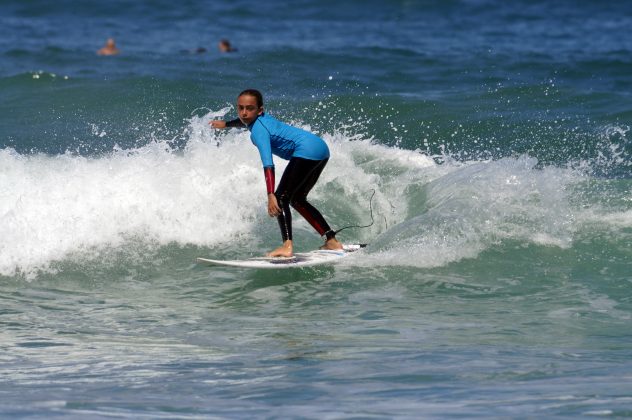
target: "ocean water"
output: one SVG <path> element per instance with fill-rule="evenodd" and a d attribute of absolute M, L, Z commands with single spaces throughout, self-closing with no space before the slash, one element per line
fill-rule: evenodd
<path fill-rule="evenodd" d="M 0 417 L 5 418 L 531 418 L 632 418 L 632 156 L 632 3 L 560 0 L 357 1 L 166 2 L 7 0 L 0 2 Z M 212 118 L 234 118 L 236 94 L 249 86 L 262 90 L 269 114 L 323 136 L 333 155 L 311 197 L 333 226 L 370 225 L 341 231 L 340 240 L 370 246 L 336 265 L 274 271 L 208 267 L 195 264 L 195 257 L 242 258 L 261 255 L 281 243 L 276 221 L 267 217 L 261 163 L 246 131 L 212 131 L 207 124 Z M 304 252 L 322 243 L 304 220 L 295 217 L 295 249 Z M 122 53 L 107 58 L 95 54 L 108 37 L 114 37 Z M 222 55 L 215 46 L 220 38 L 229 38 L 238 51 Z M 277 174 L 286 165 L 277 158 Z"/>

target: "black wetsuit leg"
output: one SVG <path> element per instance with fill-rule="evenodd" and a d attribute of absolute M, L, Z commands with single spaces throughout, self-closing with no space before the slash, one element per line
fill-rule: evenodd
<path fill-rule="evenodd" d="M 307 201 L 307 196 L 316 183 L 319 177 L 327 163 L 327 159 L 318 161 L 295 157 L 290 160 L 282 176 L 275 193 L 279 206 L 283 212 L 277 217 L 283 240 L 292 240 L 292 221 L 291 217 L 290 206 L 294 207 L 315 229 L 321 236 L 332 232 L 328 224 L 320 212 Z"/>

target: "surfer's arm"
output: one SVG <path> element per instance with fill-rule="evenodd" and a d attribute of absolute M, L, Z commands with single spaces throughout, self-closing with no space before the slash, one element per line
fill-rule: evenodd
<path fill-rule="evenodd" d="M 233 120 L 228 121 L 220 120 L 214 120 L 209 122 L 209 125 L 216 129 L 233 128 L 233 127 L 240 128 L 246 128 L 246 125 L 238 118 Z"/>
<path fill-rule="evenodd" d="M 252 143 L 256 146 L 259 152 L 263 168 L 274 168 L 274 164 L 272 154 L 271 137 L 269 131 L 260 124 L 254 124 L 251 128 L 251 139 Z"/>
<path fill-rule="evenodd" d="M 274 193 L 275 181 L 275 173 L 273 165 L 272 167 L 264 167 L 264 174 L 267 193 L 269 195 Z"/>
<path fill-rule="evenodd" d="M 254 124 L 251 129 L 251 140 L 258 149 L 264 170 L 264 175 L 268 200 L 268 214 L 273 217 L 279 215 L 281 212 L 277 199 L 274 193 L 275 185 L 275 178 L 274 165 L 271 148 L 271 140 L 269 131 L 260 124 Z"/>
<path fill-rule="evenodd" d="M 275 181 L 275 176 L 274 167 L 264 167 L 264 174 L 266 186 L 268 201 L 268 214 L 272 217 L 278 216 L 281 212 L 277 199 L 274 193 Z"/>

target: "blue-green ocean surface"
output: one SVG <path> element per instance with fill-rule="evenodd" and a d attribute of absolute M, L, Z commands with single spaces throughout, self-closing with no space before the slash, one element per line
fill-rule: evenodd
<path fill-rule="evenodd" d="M 0 418 L 306 418 L 632 418 L 632 132 L 632 2 L 455 0 L 445 1 L 233 1 L 80 1 L 7 0 L 0 3 Z M 259 154 L 244 130 L 210 130 L 208 120 L 235 117 L 235 95 L 251 86 L 264 92 L 267 113 L 324 137 L 333 155 L 309 198 L 335 227 L 373 224 L 340 232 L 341 241 L 370 245 L 336 265 L 284 270 L 247 270 L 196 265 L 195 257 L 242 258 L 261 255 L 281 243 L 276 221 L 267 217 L 265 187 Z M 296 213 L 294 249 L 305 252 L 322 244 L 318 234 Z M 96 52 L 110 36 L 117 41 L 119 55 L 99 57 Z M 238 51 L 220 54 L 216 42 L 228 37 Z M 286 163 L 276 159 L 277 180 Z"/>

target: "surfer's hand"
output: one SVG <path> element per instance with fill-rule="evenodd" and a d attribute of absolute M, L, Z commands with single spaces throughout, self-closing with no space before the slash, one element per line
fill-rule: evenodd
<path fill-rule="evenodd" d="M 212 120 L 214 121 L 210 121 L 209 124 L 212 128 L 218 129 L 222 129 L 226 128 L 226 122 L 222 120 Z"/>
<path fill-rule="evenodd" d="M 275 217 L 281 214 L 281 210 L 279 206 L 275 195 L 273 194 L 268 194 L 268 213 L 271 217 Z"/>

